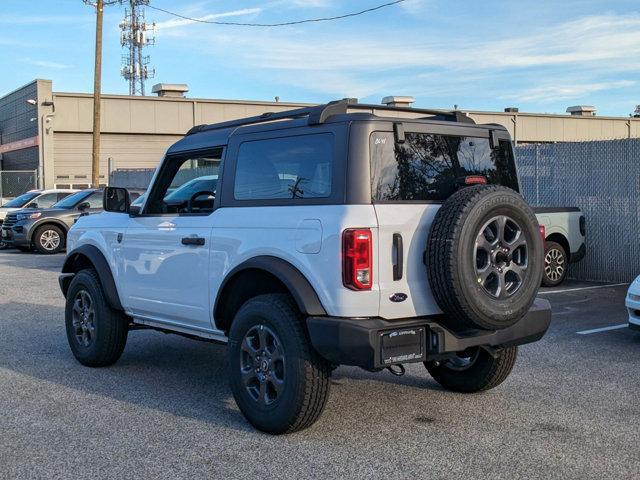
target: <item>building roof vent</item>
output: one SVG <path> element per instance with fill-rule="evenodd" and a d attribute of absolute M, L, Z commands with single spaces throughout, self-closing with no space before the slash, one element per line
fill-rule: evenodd
<path fill-rule="evenodd" d="M 152 86 L 152 92 L 157 94 L 160 97 L 176 97 L 180 98 L 185 97 L 185 93 L 189 91 L 187 84 L 176 84 L 160 83 Z"/>
<path fill-rule="evenodd" d="M 576 106 L 571 106 L 566 109 L 566 112 L 571 114 L 573 116 L 595 116 L 596 112 L 596 108 L 594 106 L 584 105 L 578 105 Z"/>
<path fill-rule="evenodd" d="M 382 99 L 382 103 L 390 107 L 410 107 L 415 101 L 414 97 L 410 96 L 387 96 Z"/>

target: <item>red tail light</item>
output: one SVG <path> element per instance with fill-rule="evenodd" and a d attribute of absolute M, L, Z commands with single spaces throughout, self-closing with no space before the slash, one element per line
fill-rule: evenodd
<path fill-rule="evenodd" d="M 546 238 L 546 230 L 544 225 L 539 225 L 539 231 L 542 238 L 543 243 L 545 242 Z"/>
<path fill-rule="evenodd" d="M 372 234 L 370 229 L 348 229 L 343 232 L 342 247 L 343 271 L 343 284 L 348 288 L 355 290 L 370 290 L 372 285 L 373 264 L 372 249 Z"/>
<path fill-rule="evenodd" d="M 466 185 L 486 185 L 487 181 L 486 177 L 479 175 L 473 175 L 469 176 L 466 176 L 464 181 Z"/>

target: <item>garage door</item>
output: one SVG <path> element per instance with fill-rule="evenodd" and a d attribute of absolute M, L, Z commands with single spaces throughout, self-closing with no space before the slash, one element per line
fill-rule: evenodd
<path fill-rule="evenodd" d="M 182 136 L 157 135 L 102 134 L 101 139 L 101 159 L 100 166 L 101 184 L 106 181 L 108 166 L 108 158 L 113 157 L 115 168 L 155 168 L 158 164 L 169 146 L 179 140 Z M 88 133 L 55 133 L 54 139 L 55 179 L 56 185 L 75 185 L 81 188 L 89 184 L 91 180 L 91 161 L 92 135 Z"/>

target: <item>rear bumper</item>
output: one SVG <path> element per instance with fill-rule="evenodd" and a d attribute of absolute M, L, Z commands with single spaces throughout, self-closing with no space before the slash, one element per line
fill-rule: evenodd
<path fill-rule="evenodd" d="M 312 344 L 322 357 L 334 364 L 359 366 L 368 369 L 382 368 L 397 363 L 411 363 L 436 359 L 449 353 L 462 351 L 468 348 L 479 346 L 502 348 L 534 342 L 542 338 L 550 325 L 551 309 L 548 301 L 538 298 L 527 314 L 516 324 L 506 329 L 495 331 L 479 331 L 468 332 L 463 335 L 457 334 L 448 329 L 432 317 L 386 320 L 378 318 L 362 319 L 327 317 L 307 317 L 307 324 Z M 391 336 L 398 338 L 407 332 L 407 338 L 412 337 L 416 343 L 410 347 L 411 354 L 394 356 L 384 349 L 383 342 Z M 404 353 L 402 345 L 399 352 Z"/>
<path fill-rule="evenodd" d="M 586 247 L 585 243 L 582 243 L 577 252 L 571 253 L 570 258 L 570 263 L 575 263 L 580 261 L 585 257 L 586 253 Z"/>

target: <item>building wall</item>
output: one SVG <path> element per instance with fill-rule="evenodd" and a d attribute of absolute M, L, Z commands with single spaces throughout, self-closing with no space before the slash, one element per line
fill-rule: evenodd
<path fill-rule="evenodd" d="M 576 116 L 527 113 L 477 112 L 467 112 L 478 123 L 497 123 L 506 126 L 515 142 L 520 143 L 575 142 L 580 141 L 609 140 L 640 137 L 640 119 L 627 117 Z"/>
<path fill-rule="evenodd" d="M 0 98 L 0 146 L 38 136 L 38 122 L 30 120 L 37 117 L 37 106 L 26 102 L 30 99 L 37 100 L 37 80 Z M 9 151 L 4 153 L 0 153 L 0 170 L 35 170 L 38 166 L 38 145 L 32 147 Z"/>
<path fill-rule="evenodd" d="M 91 165 L 92 96 L 88 94 L 66 93 L 52 93 L 50 80 L 37 80 L 0 99 L 0 131 L 6 132 L 2 143 L 37 136 L 38 146 L 5 153 L 3 168 L 19 169 L 34 169 L 39 167 L 46 186 L 74 183 L 85 184 L 89 181 Z M 116 95 L 102 95 L 102 115 L 101 176 L 107 177 L 107 158 L 113 158 L 116 168 L 148 168 L 156 166 L 168 147 L 195 125 L 218 122 L 261 114 L 267 111 L 281 111 L 308 105 L 299 103 L 157 97 L 135 97 Z M 518 144 L 616 139 L 640 137 L 640 119 L 608 117 L 577 117 L 561 115 L 469 111 L 468 115 L 478 123 L 495 123 L 504 125 Z M 37 106 L 26 104 L 28 98 L 37 99 Z M 392 115 L 388 112 L 372 110 L 381 115 Z M 52 100 L 55 106 L 45 105 Z"/>
<path fill-rule="evenodd" d="M 268 111 L 282 111 L 300 107 L 304 104 L 265 102 L 210 100 L 180 98 L 138 97 L 103 95 L 102 100 L 100 175 L 102 181 L 108 176 L 108 159 L 112 157 L 115 168 L 154 168 L 159 163 L 168 147 L 181 138 L 193 126 L 205 123 L 212 123 L 258 115 Z M 93 108 L 92 95 L 80 94 L 54 93 L 56 112 L 54 122 L 53 155 L 55 159 L 55 185 L 83 185 L 90 182 Z"/>

